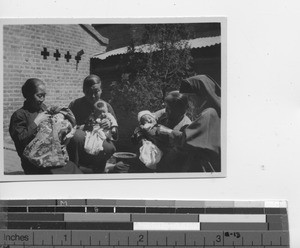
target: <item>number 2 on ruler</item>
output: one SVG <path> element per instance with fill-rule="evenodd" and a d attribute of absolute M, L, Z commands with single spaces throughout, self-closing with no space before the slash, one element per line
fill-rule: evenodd
<path fill-rule="evenodd" d="M 144 240 L 144 235 L 140 234 L 142 235 L 139 235 L 139 241 L 137 242 L 144 242 L 143 238 Z"/>

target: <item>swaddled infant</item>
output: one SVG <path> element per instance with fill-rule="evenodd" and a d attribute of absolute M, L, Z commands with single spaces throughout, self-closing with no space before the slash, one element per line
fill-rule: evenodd
<path fill-rule="evenodd" d="M 99 100 L 94 105 L 94 109 L 93 113 L 89 116 L 88 120 L 83 130 L 87 131 L 86 132 L 86 136 L 85 141 L 84 148 L 86 152 L 93 155 L 97 155 L 101 151 L 103 150 L 103 143 L 106 139 L 109 140 L 116 140 L 117 134 L 117 129 L 118 125 L 116 119 L 112 114 L 108 112 L 107 104 L 103 101 Z M 104 120 L 110 122 L 110 128 L 105 128 L 101 127 L 101 125 Z"/>
<path fill-rule="evenodd" d="M 75 118 L 72 112 L 67 108 L 55 107 L 51 107 L 46 111 L 49 116 L 49 118 L 43 121 L 38 125 L 37 132 L 35 137 L 25 148 L 23 153 L 26 158 L 32 163 L 38 167 L 47 167 L 64 166 L 69 159 L 66 149 L 66 144 L 68 139 L 72 137 L 75 131 Z"/>
<path fill-rule="evenodd" d="M 147 167 L 151 169 L 155 169 L 157 164 L 161 158 L 163 153 L 159 147 L 164 145 L 162 141 L 158 139 L 157 135 L 156 135 L 158 127 L 157 121 L 155 115 L 149 111 L 145 110 L 138 113 L 138 120 L 140 125 L 134 132 L 132 139 L 139 142 L 142 142 L 142 145 L 139 150 L 140 154 L 139 158 L 145 165 Z"/>
<path fill-rule="evenodd" d="M 89 116 L 88 120 L 84 127 L 83 131 L 94 131 L 99 130 L 103 131 L 108 139 L 110 139 L 114 140 L 115 134 L 116 136 L 118 124 L 115 118 L 112 114 L 108 112 L 108 108 L 106 102 L 99 100 L 94 105 L 94 109 L 93 113 Z M 110 124 L 111 122 L 110 128 L 101 128 L 100 125 L 104 120 L 109 120 Z"/>

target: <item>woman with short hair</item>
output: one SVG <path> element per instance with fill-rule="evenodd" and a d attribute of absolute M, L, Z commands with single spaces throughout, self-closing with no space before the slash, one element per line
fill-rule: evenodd
<path fill-rule="evenodd" d="M 102 87 L 101 79 L 96 75 L 91 74 L 84 79 L 83 84 L 83 90 L 84 96 L 74 100 L 69 104 L 69 107 L 73 113 L 76 119 L 77 127 L 78 127 L 73 137 L 70 141 L 67 147 L 70 158 L 78 167 L 81 167 L 84 172 L 90 173 L 90 169 L 92 173 L 104 173 L 107 161 L 112 155 L 116 150 L 115 146 L 112 140 L 108 140 L 108 139 L 103 142 L 103 150 L 97 155 L 93 155 L 89 154 L 85 151 L 84 146 L 86 138 L 86 134 L 84 130 L 83 131 L 85 125 L 88 124 L 89 118 L 93 113 L 95 109 L 94 105 L 97 101 L 101 100 Z M 112 125 L 111 121 L 105 118 L 99 124 L 101 128 L 106 129 L 111 129 Z M 105 102 L 109 113 L 116 119 L 117 119 L 113 109 L 109 103 Z M 115 128 L 114 140 L 118 140 L 118 128 Z"/>
<path fill-rule="evenodd" d="M 142 126 L 138 127 L 135 132 L 132 138 L 135 143 L 141 143 L 142 139 L 150 140 L 157 145 L 162 152 L 162 157 L 161 161 L 157 164 L 156 171 L 161 172 L 171 172 L 172 168 L 170 169 L 168 165 L 168 161 L 165 161 L 165 157 L 168 157 L 168 154 L 173 151 L 174 147 L 174 143 L 167 137 L 163 135 L 159 135 L 157 132 L 160 128 L 161 125 L 171 130 L 178 131 L 183 131 L 185 127 L 189 125 L 192 122 L 186 114 L 188 107 L 188 100 L 187 96 L 183 95 L 178 91 L 170 91 L 166 96 L 164 100 L 165 108 L 158 111 L 153 114 L 153 118 L 157 119 L 157 124 L 150 130 L 143 130 Z M 142 168 L 145 167 L 141 165 L 138 167 Z M 141 112 L 146 112 L 145 110 Z"/>
<path fill-rule="evenodd" d="M 10 121 L 9 132 L 13 140 L 18 154 L 21 160 L 21 165 L 23 169 L 25 174 L 77 174 L 81 172 L 74 163 L 69 161 L 65 164 L 61 166 L 51 167 L 46 168 L 37 166 L 31 162 L 25 157 L 23 153 L 26 147 L 35 137 L 38 131 L 38 127 L 40 123 L 49 119 L 50 115 L 46 112 L 47 108 L 44 102 L 46 95 L 46 87 L 43 81 L 39 79 L 35 78 L 31 78 L 26 81 L 22 87 L 22 93 L 25 99 L 23 107 L 14 112 L 12 116 Z"/>
<path fill-rule="evenodd" d="M 165 108 L 154 113 L 158 120 L 158 123 L 167 127 L 174 130 L 180 130 L 184 128 L 186 126 L 192 122 L 186 114 L 187 110 L 189 106 L 188 101 L 188 97 L 184 95 L 178 91 L 170 91 L 166 96 L 164 100 L 165 106 Z"/>

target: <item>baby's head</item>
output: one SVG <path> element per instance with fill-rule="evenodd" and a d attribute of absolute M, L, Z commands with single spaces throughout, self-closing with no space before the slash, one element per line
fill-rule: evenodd
<path fill-rule="evenodd" d="M 108 113 L 108 110 L 107 105 L 104 101 L 100 100 L 98 101 L 94 104 L 95 111 L 94 109 L 95 116 L 100 118 L 104 118 L 106 117 L 106 113 Z"/>
<path fill-rule="evenodd" d="M 55 120 L 53 121 L 57 123 L 63 121 L 65 118 L 63 114 L 62 113 L 58 113 L 54 115 L 53 114 L 52 120 Z"/>
<path fill-rule="evenodd" d="M 141 125 L 150 124 L 155 125 L 157 122 L 155 117 L 150 111 L 146 110 L 144 111 L 142 111 L 138 113 L 138 120 Z"/>

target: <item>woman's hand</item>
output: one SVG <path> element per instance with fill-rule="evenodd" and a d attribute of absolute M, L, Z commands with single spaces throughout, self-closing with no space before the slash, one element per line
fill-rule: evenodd
<path fill-rule="evenodd" d="M 171 134 L 173 130 L 162 125 L 158 126 L 158 128 L 157 133 L 160 134 L 167 135 Z"/>
<path fill-rule="evenodd" d="M 77 126 L 77 129 L 84 130 L 85 125 L 84 124 L 82 125 Z"/>
<path fill-rule="evenodd" d="M 38 114 L 34 121 L 34 123 L 38 126 L 42 121 L 46 120 L 51 116 L 45 112 L 42 112 Z"/>
<path fill-rule="evenodd" d="M 109 129 L 111 127 L 111 123 L 109 119 L 106 118 L 100 121 L 102 122 L 100 124 L 99 122 L 100 128 L 105 129 Z"/>
<path fill-rule="evenodd" d="M 76 131 L 77 127 L 76 129 L 76 126 L 72 128 L 70 132 L 66 135 L 62 141 L 62 144 L 67 145 L 71 139 L 74 135 Z"/>

